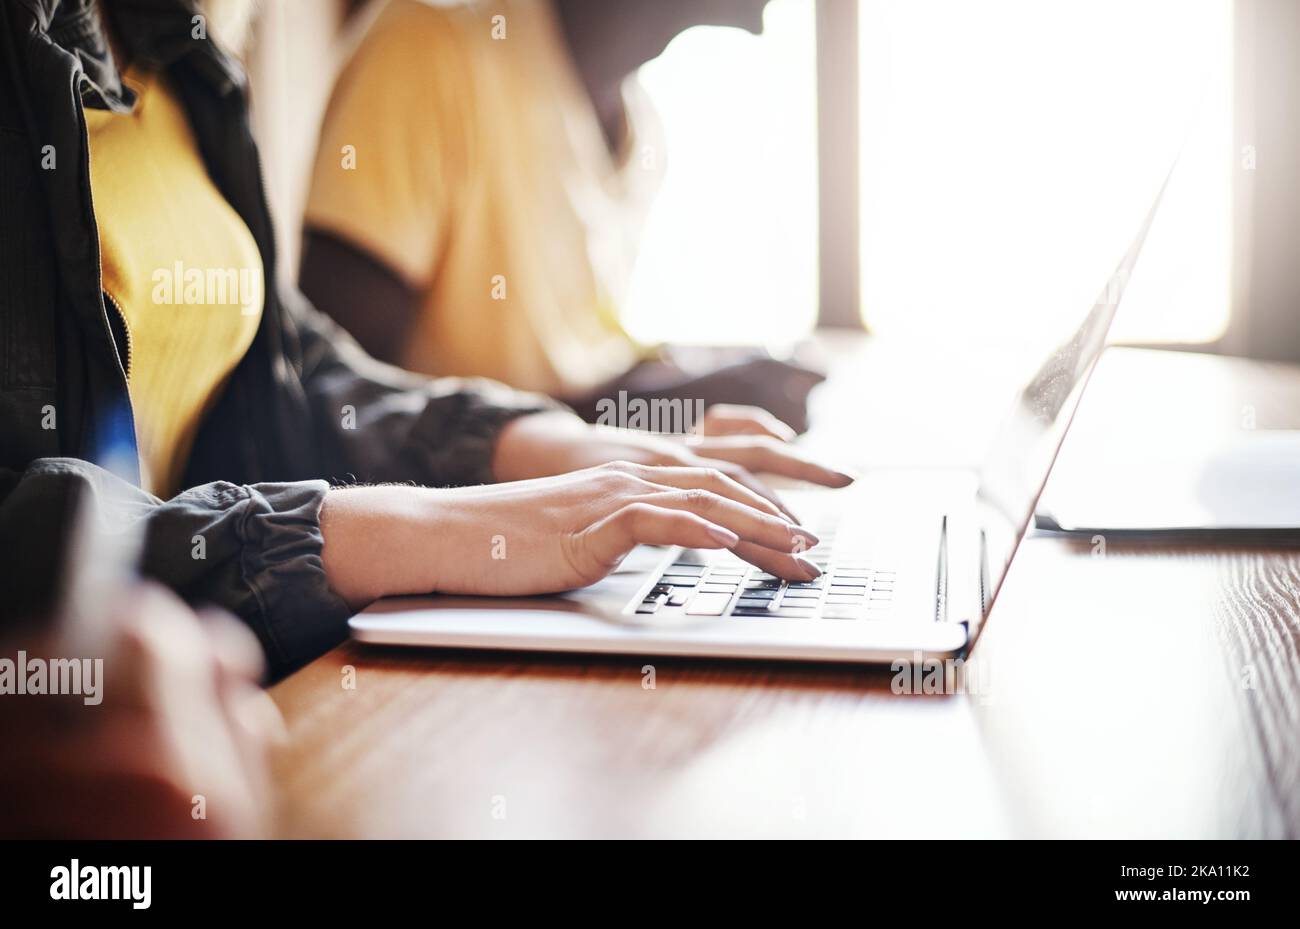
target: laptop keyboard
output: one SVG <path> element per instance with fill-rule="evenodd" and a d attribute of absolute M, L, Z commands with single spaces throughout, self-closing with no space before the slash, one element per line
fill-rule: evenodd
<path fill-rule="evenodd" d="M 689 616 L 727 616 L 739 619 L 794 618 L 849 620 L 873 620 L 889 618 L 898 574 L 892 565 L 861 550 L 841 551 L 835 544 L 835 531 L 818 531 L 821 543 L 803 554 L 824 571 L 817 579 L 807 582 L 786 582 L 728 555 L 720 557 L 711 552 L 685 551 L 665 571 L 634 611 L 638 614 L 683 614 Z"/>

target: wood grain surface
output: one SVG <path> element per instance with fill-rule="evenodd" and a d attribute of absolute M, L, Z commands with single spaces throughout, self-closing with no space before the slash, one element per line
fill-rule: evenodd
<path fill-rule="evenodd" d="M 1293 837 L 1300 835 L 1300 552 L 1257 548 L 1094 545 L 1038 536 L 1025 540 L 979 646 L 954 695 L 896 695 L 888 668 L 384 649 L 344 645 L 272 688 L 291 735 L 276 761 L 282 835 L 292 836 L 596 837 L 759 836 L 858 837 L 1020 836 Z M 1258 429 L 1300 427 L 1300 370 L 1239 360 L 1125 350 L 1106 356 L 1063 455 L 1091 455 L 1113 438 L 1176 428 L 1238 429 L 1247 405 Z M 823 425 L 813 443 L 834 448 L 834 433 Z M 826 389 L 832 405 L 847 380 L 834 376 Z M 855 347 L 835 364 L 862 360 Z"/>

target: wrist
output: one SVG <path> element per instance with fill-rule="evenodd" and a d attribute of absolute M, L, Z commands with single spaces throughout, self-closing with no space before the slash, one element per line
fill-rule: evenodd
<path fill-rule="evenodd" d="M 355 610 L 382 596 L 428 592 L 438 588 L 438 569 L 444 554 L 437 550 L 448 536 L 430 529 L 437 521 L 439 491 L 423 488 L 388 486 L 334 489 L 327 493 L 321 511 L 320 521 L 323 540 L 322 559 L 328 583 Z"/>

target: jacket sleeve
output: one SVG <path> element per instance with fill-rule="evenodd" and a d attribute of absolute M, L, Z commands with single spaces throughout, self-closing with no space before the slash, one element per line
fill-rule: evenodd
<path fill-rule="evenodd" d="M 165 502 L 90 462 L 73 458 L 41 458 L 21 470 L 0 469 L 0 625 L 51 614 L 57 605 L 74 515 L 84 499 L 107 531 L 141 530 L 144 540 L 141 573 L 166 584 L 192 605 L 213 604 L 238 615 L 258 636 L 274 677 L 292 671 L 342 641 L 351 609 L 328 586 L 323 567 L 319 514 L 330 484 L 324 479 L 244 484 L 218 480 L 199 483 Z M 485 379 L 423 378 L 373 360 L 342 330 L 306 305 L 294 308 L 301 369 L 298 382 L 306 400 L 321 460 L 310 470 L 319 475 L 365 482 L 408 482 L 445 486 L 492 482 L 491 458 L 500 429 L 514 417 L 561 407 L 545 397 L 520 393 Z"/>
<path fill-rule="evenodd" d="M 372 359 L 343 329 L 312 307 L 296 290 L 283 297 L 299 343 L 302 384 L 316 431 L 316 442 L 330 476 L 363 482 L 410 482 L 433 486 L 460 486 L 493 482 L 491 463 L 497 435 L 507 423 L 518 416 L 566 407 L 542 395 L 517 391 L 484 378 L 427 378 Z"/>
<path fill-rule="evenodd" d="M 67 570 L 73 516 L 83 501 L 107 532 L 143 531 L 142 573 L 166 584 L 191 603 L 219 605 L 241 617 L 259 637 L 272 674 L 276 677 L 314 658 L 343 639 L 350 609 L 327 585 L 322 563 L 319 513 L 328 485 L 323 481 L 244 485 L 217 482 L 196 486 L 165 502 L 87 461 L 67 458 L 36 459 L 24 471 L 0 470 L 0 557 L 5 567 L 0 613 L 6 623 L 51 614 L 57 605 L 62 571 Z"/>

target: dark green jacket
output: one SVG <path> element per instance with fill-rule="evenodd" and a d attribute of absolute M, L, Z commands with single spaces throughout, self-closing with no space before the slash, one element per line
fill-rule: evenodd
<path fill-rule="evenodd" d="M 296 667 L 342 639 L 349 610 L 326 584 L 321 561 L 320 506 L 331 482 L 388 482 L 458 485 L 488 482 L 495 437 L 509 418 L 550 405 L 543 397 L 518 394 L 492 382 L 420 378 L 376 362 L 296 294 L 275 294 L 275 249 L 256 146 L 250 132 L 246 79 L 235 60 L 201 33 L 195 0 L 112 0 L 113 20 L 133 60 L 166 71 L 185 107 L 209 174 L 258 241 L 267 285 L 264 312 L 254 342 L 198 434 L 180 495 L 164 502 L 94 465 L 120 439 L 136 461 L 126 382 L 124 336 L 102 293 L 97 229 L 89 182 L 85 107 L 129 111 L 134 102 L 111 62 L 94 0 L 0 0 L 0 497 L 0 619 L 11 621 L 48 613 L 55 599 L 73 502 L 90 498 L 109 528 L 139 520 L 145 529 L 144 571 L 193 601 L 219 604 L 243 618 L 259 636 L 275 674 Z"/>

